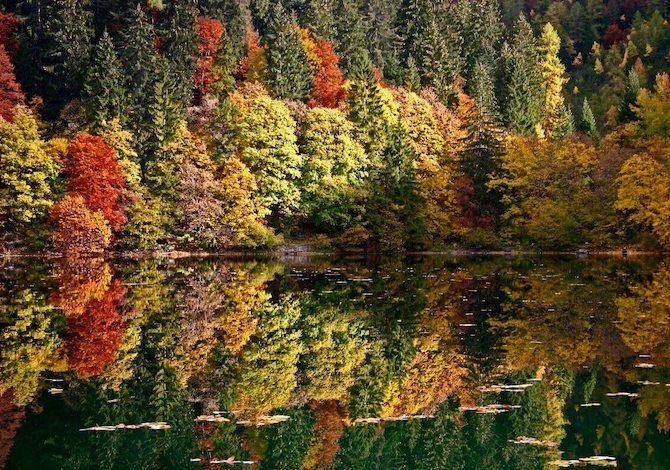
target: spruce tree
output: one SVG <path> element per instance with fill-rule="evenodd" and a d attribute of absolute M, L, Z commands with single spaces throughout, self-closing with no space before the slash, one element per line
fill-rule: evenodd
<path fill-rule="evenodd" d="M 129 121 L 135 130 L 140 129 L 146 118 L 149 101 L 153 93 L 153 86 L 156 71 L 157 57 L 154 46 L 154 28 L 148 21 L 139 4 L 135 9 L 129 10 L 127 22 L 121 36 L 121 58 L 124 68 L 130 96 L 130 117 Z"/>
<path fill-rule="evenodd" d="M 641 87 L 638 75 L 635 69 L 631 68 L 628 74 L 625 87 L 624 93 L 619 103 L 617 110 L 617 116 L 620 123 L 630 122 L 636 119 L 636 115 L 630 106 L 635 104 Z"/>
<path fill-rule="evenodd" d="M 462 53 L 464 58 L 464 77 L 467 83 L 473 76 L 477 62 L 485 64 L 491 70 L 496 70 L 497 50 L 503 34 L 503 25 L 497 0 L 473 0 L 465 2 L 456 2 L 454 19 L 463 41 Z"/>
<path fill-rule="evenodd" d="M 341 61 L 340 65 L 346 77 L 350 77 L 353 71 L 355 61 L 364 54 L 369 57 L 366 36 L 368 28 L 361 13 L 360 0 L 338 0 L 336 11 L 336 25 L 338 41 L 338 46 L 337 51 Z"/>
<path fill-rule="evenodd" d="M 561 103 L 557 110 L 557 118 L 555 127 L 552 130 L 551 136 L 556 139 L 561 139 L 573 134 L 575 131 L 575 125 L 574 118 L 571 108 L 564 103 Z"/>
<path fill-rule="evenodd" d="M 196 29 L 197 8 L 193 0 L 174 0 L 167 9 L 168 20 L 163 35 L 165 39 L 163 50 L 163 55 L 168 61 L 173 74 L 177 92 L 184 108 L 192 104 L 194 84 L 193 79 L 195 71 L 198 39 Z"/>
<path fill-rule="evenodd" d="M 236 0 L 200 0 L 199 5 L 201 13 L 205 17 L 217 19 L 224 25 L 227 37 L 229 42 L 224 44 L 230 48 L 231 57 L 237 62 L 244 55 L 247 43 L 246 36 L 247 25 L 250 23 L 250 12 L 247 7 L 245 8 L 246 3 Z"/>
<path fill-rule="evenodd" d="M 373 62 L 382 72 L 386 82 L 397 84 L 402 83 L 402 67 L 400 55 L 402 43 L 396 28 L 397 7 L 394 2 L 389 2 L 385 0 L 365 0 L 364 5 L 365 21 L 368 27 L 367 36 L 368 49 Z"/>
<path fill-rule="evenodd" d="M 268 23 L 268 33 L 266 37 L 267 44 L 268 76 L 267 82 L 275 97 L 280 99 L 303 100 L 308 96 L 312 86 L 312 78 L 307 56 L 302 44 L 299 32 L 296 25 L 288 15 L 281 3 L 276 2 Z"/>
<path fill-rule="evenodd" d="M 355 127 L 358 139 L 368 154 L 373 165 L 378 164 L 381 152 L 385 144 L 386 134 L 385 136 L 386 126 L 384 120 L 384 110 L 378 83 L 375 78 L 371 62 L 365 49 L 353 59 L 351 75 L 351 87 L 347 96 L 348 117 Z"/>
<path fill-rule="evenodd" d="M 599 142 L 600 138 L 599 134 L 598 134 L 596 121 L 593 114 L 588 101 L 585 96 L 583 103 L 582 110 L 582 116 L 581 121 L 582 127 L 587 135 L 597 144 Z"/>
<path fill-rule="evenodd" d="M 118 119 L 122 123 L 126 121 L 127 101 L 127 90 L 121 62 L 116 53 L 111 37 L 105 30 L 94 51 L 92 64 L 88 71 L 84 89 L 84 106 L 89 122 L 94 130 L 98 130 L 114 119 Z"/>
<path fill-rule="evenodd" d="M 529 135 L 535 133 L 537 124 L 541 121 L 542 114 L 543 99 L 541 78 L 539 74 L 537 44 L 530 25 L 522 13 L 516 21 L 510 43 L 503 46 L 502 54 L 504 65 L 504 121 L 508 128 L 516 132 Z"/>
<path fill-rule="evenodd" d="M 472 97 L 481 108 L 492 120 L 497 122 L 499 117 L 498 110 L 498 106 L 495 94 L 496 92 L 492 72 L 486 64 L 482 62 L 478 62 L 475 66 L 470 84 L 470 92 Z"/>
<path fill-rule="evenodd" d="M 335 11 L 337 0 L 311 0 L 308 4 L 305 23 L 312 33 L 318 38 L 328 40 L 336 49 L 339 45 L 337 38 Z"/>
<path fill-rule="evenodd" d="M 404 85 L 408 90 L 417 93 L 421 90 L 421 78 L 417 67 L 414 59 L 411 55 L 407 60 L 407 66 L 405 74 Z"/>
<path fill-rule="evenodd" d="M 93 18 L 89 0 L 55 0 L 47 9 L 43 46 L 41 50 L 42 75 L 39 89 L 35 91 L 43 96 L 49 105 L 48 109 L 55 111 L 71 100 L 79 97 L 83 88 L 85 73 L 90 57 L 93 30 L 92 25 Z"/>
<path fill-rule="evenodd" d="M 467 110 L 464 117 L 467 132 L 463 144 L 464 149 L 462 163 L 464 172 L 471 177 L 474 191 L 473 198 L 479 216 L 492 217 L 500 212 L 500 198 L 494 191 L 489 189 L 488 184 L 492 176 L 499 167 L 499 158 L 504 151 L 503 138 L 503 133 L 493 118 L 488 114 L 484 108 L 475 102 Z"/>

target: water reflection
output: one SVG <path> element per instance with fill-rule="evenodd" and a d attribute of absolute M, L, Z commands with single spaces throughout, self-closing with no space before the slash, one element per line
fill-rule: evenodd
<path fill-rule="evenodd" d="M 627 260 L 606 259 L 580 260 L 560 258 L 392 259 L 369 263 L 337 260 L 251 261 L 200 260 L 111 262 L 89 257 L 45 263 L 25 262 L 8 263 L 0 270 L 0 430 L 0 468 L 188 468 L 210 464 L 255 465 L 264 468 L 348 469 L 391 468 L 464 469 L 543 468 L 552 463 L 602 455 L 617 458 L 589 463 L 627 468 L 664 468 L 670 458 L 670 264 L 658 258 Z"/>

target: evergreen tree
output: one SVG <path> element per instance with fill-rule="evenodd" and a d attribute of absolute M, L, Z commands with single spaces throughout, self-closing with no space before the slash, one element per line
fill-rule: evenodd
<path fill-rule="evenodd" d="M 268 75 L 267 82 L 275 97 L 280 99 L 303 100 L 308 96 L 312 86 L 312 79 L 307 56 L 303 47 L 299 32 L 296 25 L 287 14 L 281 3 L 277 2 L 274 7 L 268 25 L 268 33 L 266 37 L 267 45 Z"/>
<path fill-rule="evenodd" d="M 84 107 L 89 121 L 93 129 L 99 129 L 114 119 L 118 119 L 121 123 L 125 122 L 127 107 L 127 91 L 121 62 L 116 53 L 111 37 L 105 30 L 94 51 L 93 62 L 88 71 L 84 88 L 85 90 Z"/>
<path fill-rule="evenodd" d="M 491 70 L 496 70 L 497 49 L 502 38 L 503 26 L 497 0 L 474 0 L 466 2 L 458 2 L 455 6 L 455 15 L 454 19 L 457 25 L 463 41 L 464 75 L 467 83 L 472 78 L 477 63 L 483 63 Z"/>
<path fill-rule="evenodd" d="M 244 55 L 247 42 L 246 38 L 247 34 L 247 27 L 251 24 L 250 17 L 251 14 L 246 3 L 239 0 L 199 0 L 200 10 L 203 16 L 211 18 L 217 19 L 223 23 L 225 27 L 225 34 L 229 41 L 224 43 L 230 48 L 232 56 L 236 62 Z"/>
<path fill-rule="evenodd" d="M 367 36 L 368 49 L 374 64 L 382 71 L 385 81 L 397 84 L 402 83 L 402 69 L 400 61 L 401 40 L 397 32 L 396 24 L 397 8 L 394 2 L 390 2 L 383 0 L 366 0 L 364 6 L 365 20 L 368 27 Z"/>
<path fill-rule="evenodd" d="M 467 133 L 463 142 L 464 146 L 462 163 L 465 173 L 472 179 L 473 195 L 473 201 L 480 217 L 490 218 L 499 213 L 500 199 L 494 191 L 488 188 L 488 184 L 499 165 L 498 159 L 504 150 L 502 131 L 484 108 L 475 102 L 471 104 L 464 114 Z"/>
<path fill-rule="evenodd" d="M 535 133 L 537 124 L 541 121 L 542 104 L 542 86 L 538 68 L 538 55 L 536 42 L 530 25 L 524 16 L 520 15 L 515 24 L 512 37 L 510 43 L 503 47 L 505 104 L 504 111 L 504 122 L 513 131 L 526 134 Z"/>
<path fill-rule="evenodd" d="M 80 96 L 83 86 L 87 66 L 89 59 L 93 34 L 92 21 L 93 17 L 90 8 L 90 0 L 56 0 L 48 7 L 45 25 L 43 46 L 40 50 L 42 70 L 41 82 L 36 92 L 44 97 L 49 104 L 49 110 L 55 111 L 71 100 Z"/>
<path fill-rule="evenodd" d="M 121 36 L 121 58 L 124 68 L 130 96 L 130 118 L 128 122 L 135 131 L 139 131 L 147 116 L 147 109 L 154 90 L 154 83 L 157 64 L 157 57 L 154 46 L 154 27 L 148 22 L 143 10 L 139 7 L 129 10 L 127 22 Z"/>
<path fill-rule="evenodd" d="M 353 72 L 354 64 L 357 58 L 367 54 L 367 46 L 366 35 L 368 28 L 364 21 L 364 17 L 361 13 L 360 0 L 338 0 L 338 4 L 336 10 L 336 23 L 338 48 L 337 50 L 338 54 L 341 59 L 341 66 L 346 77 L 350 77 Z"/>
<path fill-rule="evenodd" d="M 305 26 L 318 38 L 327 40 L 337 48 L 339 44 L 337 39 L 336 20 L 335 16 L 336 0 L 311 0 L 308 5 L 306 15 Z"/>
<path fill-rule="evenodd" d="M 196 28 L 197 9 L 195 3 L 191 0 L 174 0 L 167 10 L 168 19 L 164 33 L 165 43 L 163 49 L 163 56 L 169 61 L 170 69 L 173 73 L 177 92 L 184 107 L 190 106 L 193 99 L 193 90 L 195 85 L 193 79 L 195 72 L 198 39 Z"/>
<path fill-rule="evenodd" d="M 638 75 L 635 68 L 631 68 L 628 74 L 624 92 L 617 109 L 617 115 L 619 123 L 624 123 L 632 121 L 636 119 L 636 115 L 631 106 L 635 104 L 641 87 Z"/>
<path fill-rule="evenodd" d="M 581 123 L 584 130 L 589 137 L 597 144 L 599 141 L 600 137 L 597 130 L 597 125 L 593 113 L 591 109 L 588 101 L 585 96 L 583 103 Z"/>
<path fill-rule="evenodd" d="M 498 106 L 495 94 L 495 85 L 491 71 L 486 64 L 482 62 L 478 62 L 475 66 L 470 84 L 470 89 L 471 95 L 484 112 L 494 121 L 498 121 Z"/>
<path fill-rule="evenodd" d="M 575 131 L 575 125 L 574 118 L 571 108 L 564 103 L 561 103 L 558 108 L 557 113 L 557 119 L 555 127 L 552 130 L 551 136 L 556 139 L 561 139 L 574 133 Z"/>
<path fill-rule="evenodd" d="M 419 92 L 421 88 L 421 78 L 417 67 L 414 59 L 411 55 L 407 60 L 407 66 L 405 74 L 404 85 L 409 91 L 415 92 Z"/>
<path fill-rule="evenodd" d="M 378 164 L 381 152 L 384 147 L 385 134 L 386 128 L 384 120 L 384 109 L 380 94 L 379 86 L 374 76 L 371 63 L 365 49 L 360 55 L 354 58 L 351 75 L 352 80 L 347 98 L 348 119 L 354 124 L 358 139 L 362 144 L 373 165 Z"/>

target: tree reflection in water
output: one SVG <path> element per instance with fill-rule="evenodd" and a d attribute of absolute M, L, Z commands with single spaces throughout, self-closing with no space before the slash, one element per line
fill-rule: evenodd
<path fill-rule="evenodd" d="M 369 264 L 345 260 L 155 260 L 110 262 L 99 258 L 62 259 L 52 263 L 10 263 L 0 273 L 0 405 L 2 437 L 0 468 L 183 468 L 215 462 L 257 462 L 261 468 L 445 468 L 542 468 L 554 460 L 610 454 L 622 468 L 661 468 L 670 458 L 670 265 L 664 259 L 460 258 L 383 259 Z M 88 426 L 166 422 L 169 428 L 82 432 Z M 629 391 L 630 397 L 606 396 Z"/>

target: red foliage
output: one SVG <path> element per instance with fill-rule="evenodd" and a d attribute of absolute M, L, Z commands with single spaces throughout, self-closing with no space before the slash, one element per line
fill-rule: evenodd
<path fill-rule="evenodd" d="M 224 27 L 219 20 L 202 17 L 197 17 L 197 33 L 199 38 L 198 47 L 198 55 L 194 80 L 196 85 L 196 99 L 200 100 L 203 95 L 207 94 L 210 90 L 210 86 L 221 78 L 212 70 L 215 56 L 218 50 L 224 31 Z"/>
<path fill-rule="evenodd" d="M 84 314 L 68 318 L 68 331 L 65 343 L 65 349 L 70 367 L 76 371 L 80 377 L 85 378 L 101 374 L 109 364 L 113 362 L 123 337 L 125 325 L 118 308 L 125 299 L 127 289 L 120 281 L 114 280 L 101 300 L 92 299 L 88 304 Z"/>
<path fill-rule="evenodd" d="M 455 179 L 455 186 L 458 193 L 458 202 L 460 209 L 460 213 L 458 217 L 458 222 L 461 227 L 466 228 L 474 228 L 476 227 L 483 228 L 492 226 L 495 222 L 494 216 L 480 216 L 478 207 L 474 201 L 474 190 L 472 178 L 468 175 L 462 175 Z"/>
<path fill-rule="evenodd" d="M 14 394 L 12 388 L 0 396 L 0 468 L 5 468 L 14 443 L 15 437 L 25 417 L 25 408 L 14 406 Z"/>
<path fill-rule="evenodd" d="M 331 43 L 325 40 L 318 40 L 316 52 L 320 60 L 320 67 L 314 78 L 314 84 L 311 97 L 308 104 L 313 107 L 318 106 L 332 108 L 336 108 L 344 98 L 345 92 L 343 85 L 344 82 L 342 74 L 338 66 L 339 59 Z"/>
<path fill-rule="evenodd" d="M 83 197 L 77 194 L 69 194 L 49 209 L 49 216 L 54 225 L 54 230 L 52 234 L 53 247 L 58 251 L 73 254 L 102 252 L 109 246 L 112 235 L 109 225 L 100 211 L 92 212 L 85 204 Z"/>
<path fill-rule="evenodd" d="M 13 13 L 4 13 L 0 12 L 0 45 L 4 46 L 7 52 L 12 57 L 18 48 L 18 42 L 14 36 L 14 33 L 20 22 L 19 18 Z"/>
<path fill-rule="evenodd" d="M 601 41 L 603 46 L 607 48 L 618 42 L 620 42 L 626 39 L 626 33 L 619 28 L 618 24 L 610 24 L 607 28 L 602 37 Z"/>
<path fill-rule="evenodd" d="M 101 211 L 111 228 L 115 231 L 119 231 L 127 220 L 120 199 L 122 192 L 125 188 L 125 183 L 115 155 L 114 149 L 103 141 L 100 137 L 91 135 L 87 133 L 81 133 L 69 144 L 67 156 L 64 163 L 69 189 L 71 193 L 82 196 L 87 207 L 92 211 Z"/>
<path fill-rule="evenodd" d="M 25 96 L 16 80 L 13 67 L 10 58 L 3 45 L 0 43 L 0 116 L 5 119 L 11 122 L 13 115 L 13 108 L 18 104 L 24 104 Z"/>

